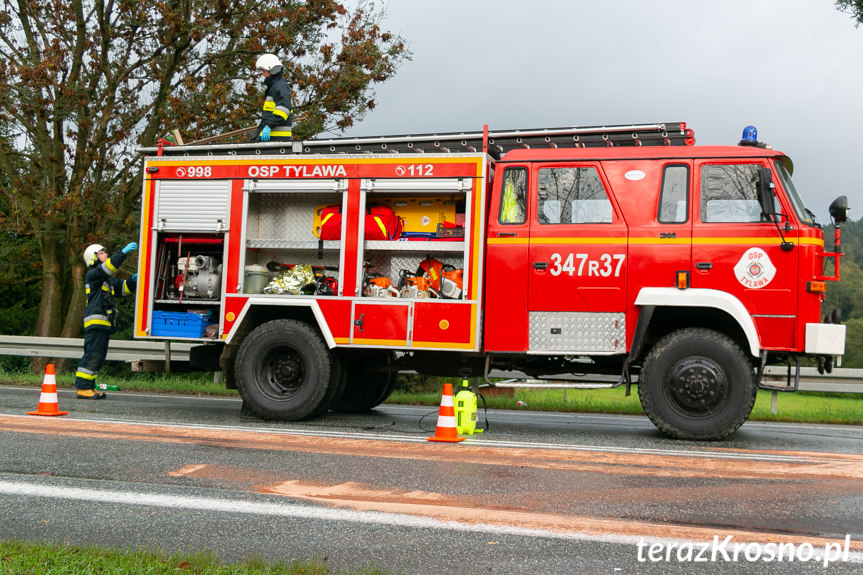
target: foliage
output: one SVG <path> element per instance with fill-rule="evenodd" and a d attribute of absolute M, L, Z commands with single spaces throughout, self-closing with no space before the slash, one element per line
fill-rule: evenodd
<path fill-rule="evenodd" d="M 135 150 L 177 127 L 188 141 L 255 124 L 261 108 L 262 78 L 251 69 L 257 54 L 270 51 L 280 55 L 295 89 L 295 110 L 302 120 L 294 132 L 302 138 L 329 128 L 346 128 L 374 107 L 373 86 L 390 78 L 408 55 L 402 39 L 380 29 L 381 14 L 371 2 L 361 2 L 353 13 L 337 1 L 281 2 L 270 0 L 99 1 L 7 0 L 0 15 L 0 170 L 0 232 L 31 238 L 40 256 L 29 260 L 40 264 L 41 297 L 35 335 L 78 335 L 83 304 L 83 247 L 96 241 L 114 249 L 140 234 L 136 220 L 142 181 Z"/>
<path fill-rule="evenodd" d="M 838 307 L 841 311 L 842 321 L 863 317 L 863 259 L 863 219 L 856 222 L 847 222 L 841 229 L 841 243 L 840 248 L 843 255 L 840 262 L 840 282 L 828 282 L 826 298 L 822 306 L 823 313 L 828 314 Z M 828 227 L 825 230 L 825 250 L 832 251 L 833 228 Z M 831 276 L 834 272 L 832 262 L 825 266 L 825 273 Z"/>
<path fill-rule="evenodd" d="M 448 382 L 454 384 L 459 383 L 449 378 L 442 378 L 415 373 L 400 373 L 397 379 L 397 383 L 395 389 L 408 394 L 419 394 L 424 393 L 439 394 L 443 384 Z"/>
<path fill-rule="evenodd" d="M 863 367 L 863 318 L 857 317 L 844 322 L 846 325 L 846 339 L 845 354 L 842 359 L 842 367 L 851 368 L 858 368 Z"/>
<path fill-rule="evenodd" d="M 850 15 L 856 20 L 856 26 L 859 26 L 863 21 L 863 0 L 836 0 L 835 3 L 837 9 Z"/>

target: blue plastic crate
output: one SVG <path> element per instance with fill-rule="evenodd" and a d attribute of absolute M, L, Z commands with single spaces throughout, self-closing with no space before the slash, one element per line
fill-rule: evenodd
<path fill-rule="evenodd" d="M 192 337 L 196 338 L 203 337 L 207 324 L 205 315 L 195 313 L 154 311 L 152 315 L 152 321 L 150 333 L 153 336 L 182 337 Z"/>

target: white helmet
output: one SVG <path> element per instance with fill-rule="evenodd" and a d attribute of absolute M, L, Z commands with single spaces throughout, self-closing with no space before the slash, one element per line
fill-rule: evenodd
<path fill-rule="evenodd" d="M 104 250 L 104 246 L 97 244 L 91 244 L 84 250 L 83 254 L 83 258 L 85 262 L 85 265 L 90 266 L 95 260 L 96 256 L 98 252 Z"/>
<path fill-rule="evenodd" d="M 272 74 L 276 74 L 282 70 L 282 63 L 276 55 L 272 54 L 264 54 L 257 58 L 255 66 L 256 70 L 266 71 Z"/>

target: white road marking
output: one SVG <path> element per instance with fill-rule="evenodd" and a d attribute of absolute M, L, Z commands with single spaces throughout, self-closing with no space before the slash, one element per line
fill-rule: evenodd
<path fill-rule="evenodd" d="M 142 492 L 99 489 L 86 489 L 62 486 L 40 485 L 23 482 L 0 481 L 0 495 L 6 495 L 101 503 L 243 514 L 377 525 L 408 528 L 429 529 L 522 537 L 543 538 L 637 546 L 658 544 L 679 548 L 688 545 L 706 545 L 704 541 L 676 539 L 639 535 L 597 535 L 574 532 L 563 532 L 496 525 L 463 523 L 456 521 L 443 521 L 425 517 L 373 511 L 355 511 L 276 503 L 161 494 Z M 843 563 L 863 564 L 863 552 L 851 551 L 841 559 Z"/>
<path fill-rule="evenodd" d="M 597 541 L 636 545 L 637 539 L 631 536 L 593 536 L 582 534 L 484 524 L 471 524 L 454 521 L 443 521 L 424 517 L 372 511 L 356 511 L 267 502 L 258 502 L 194 496 L 167 495 L 144 492 L 76 488 L 63 486 L 39 485 L 22 482 L 0 481 L 0 494 L 8 495 L 113 504 L 245 514 L 393 526 L 483 533 L 532 537 Z"/>

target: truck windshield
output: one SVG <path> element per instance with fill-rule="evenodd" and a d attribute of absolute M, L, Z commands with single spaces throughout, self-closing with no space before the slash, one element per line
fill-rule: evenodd
<path fill-rule="evenodd" d="M 813 226 L 817 226 L 812 213 L 806 207 L 802 199 L 798 193 L 794 185 L 790 174 L 784 161 L 780 159 L 775 162 L 775 166 L 782 182 L 782 184 L 790 200 L 794 210 L 801 222 Z"/>

